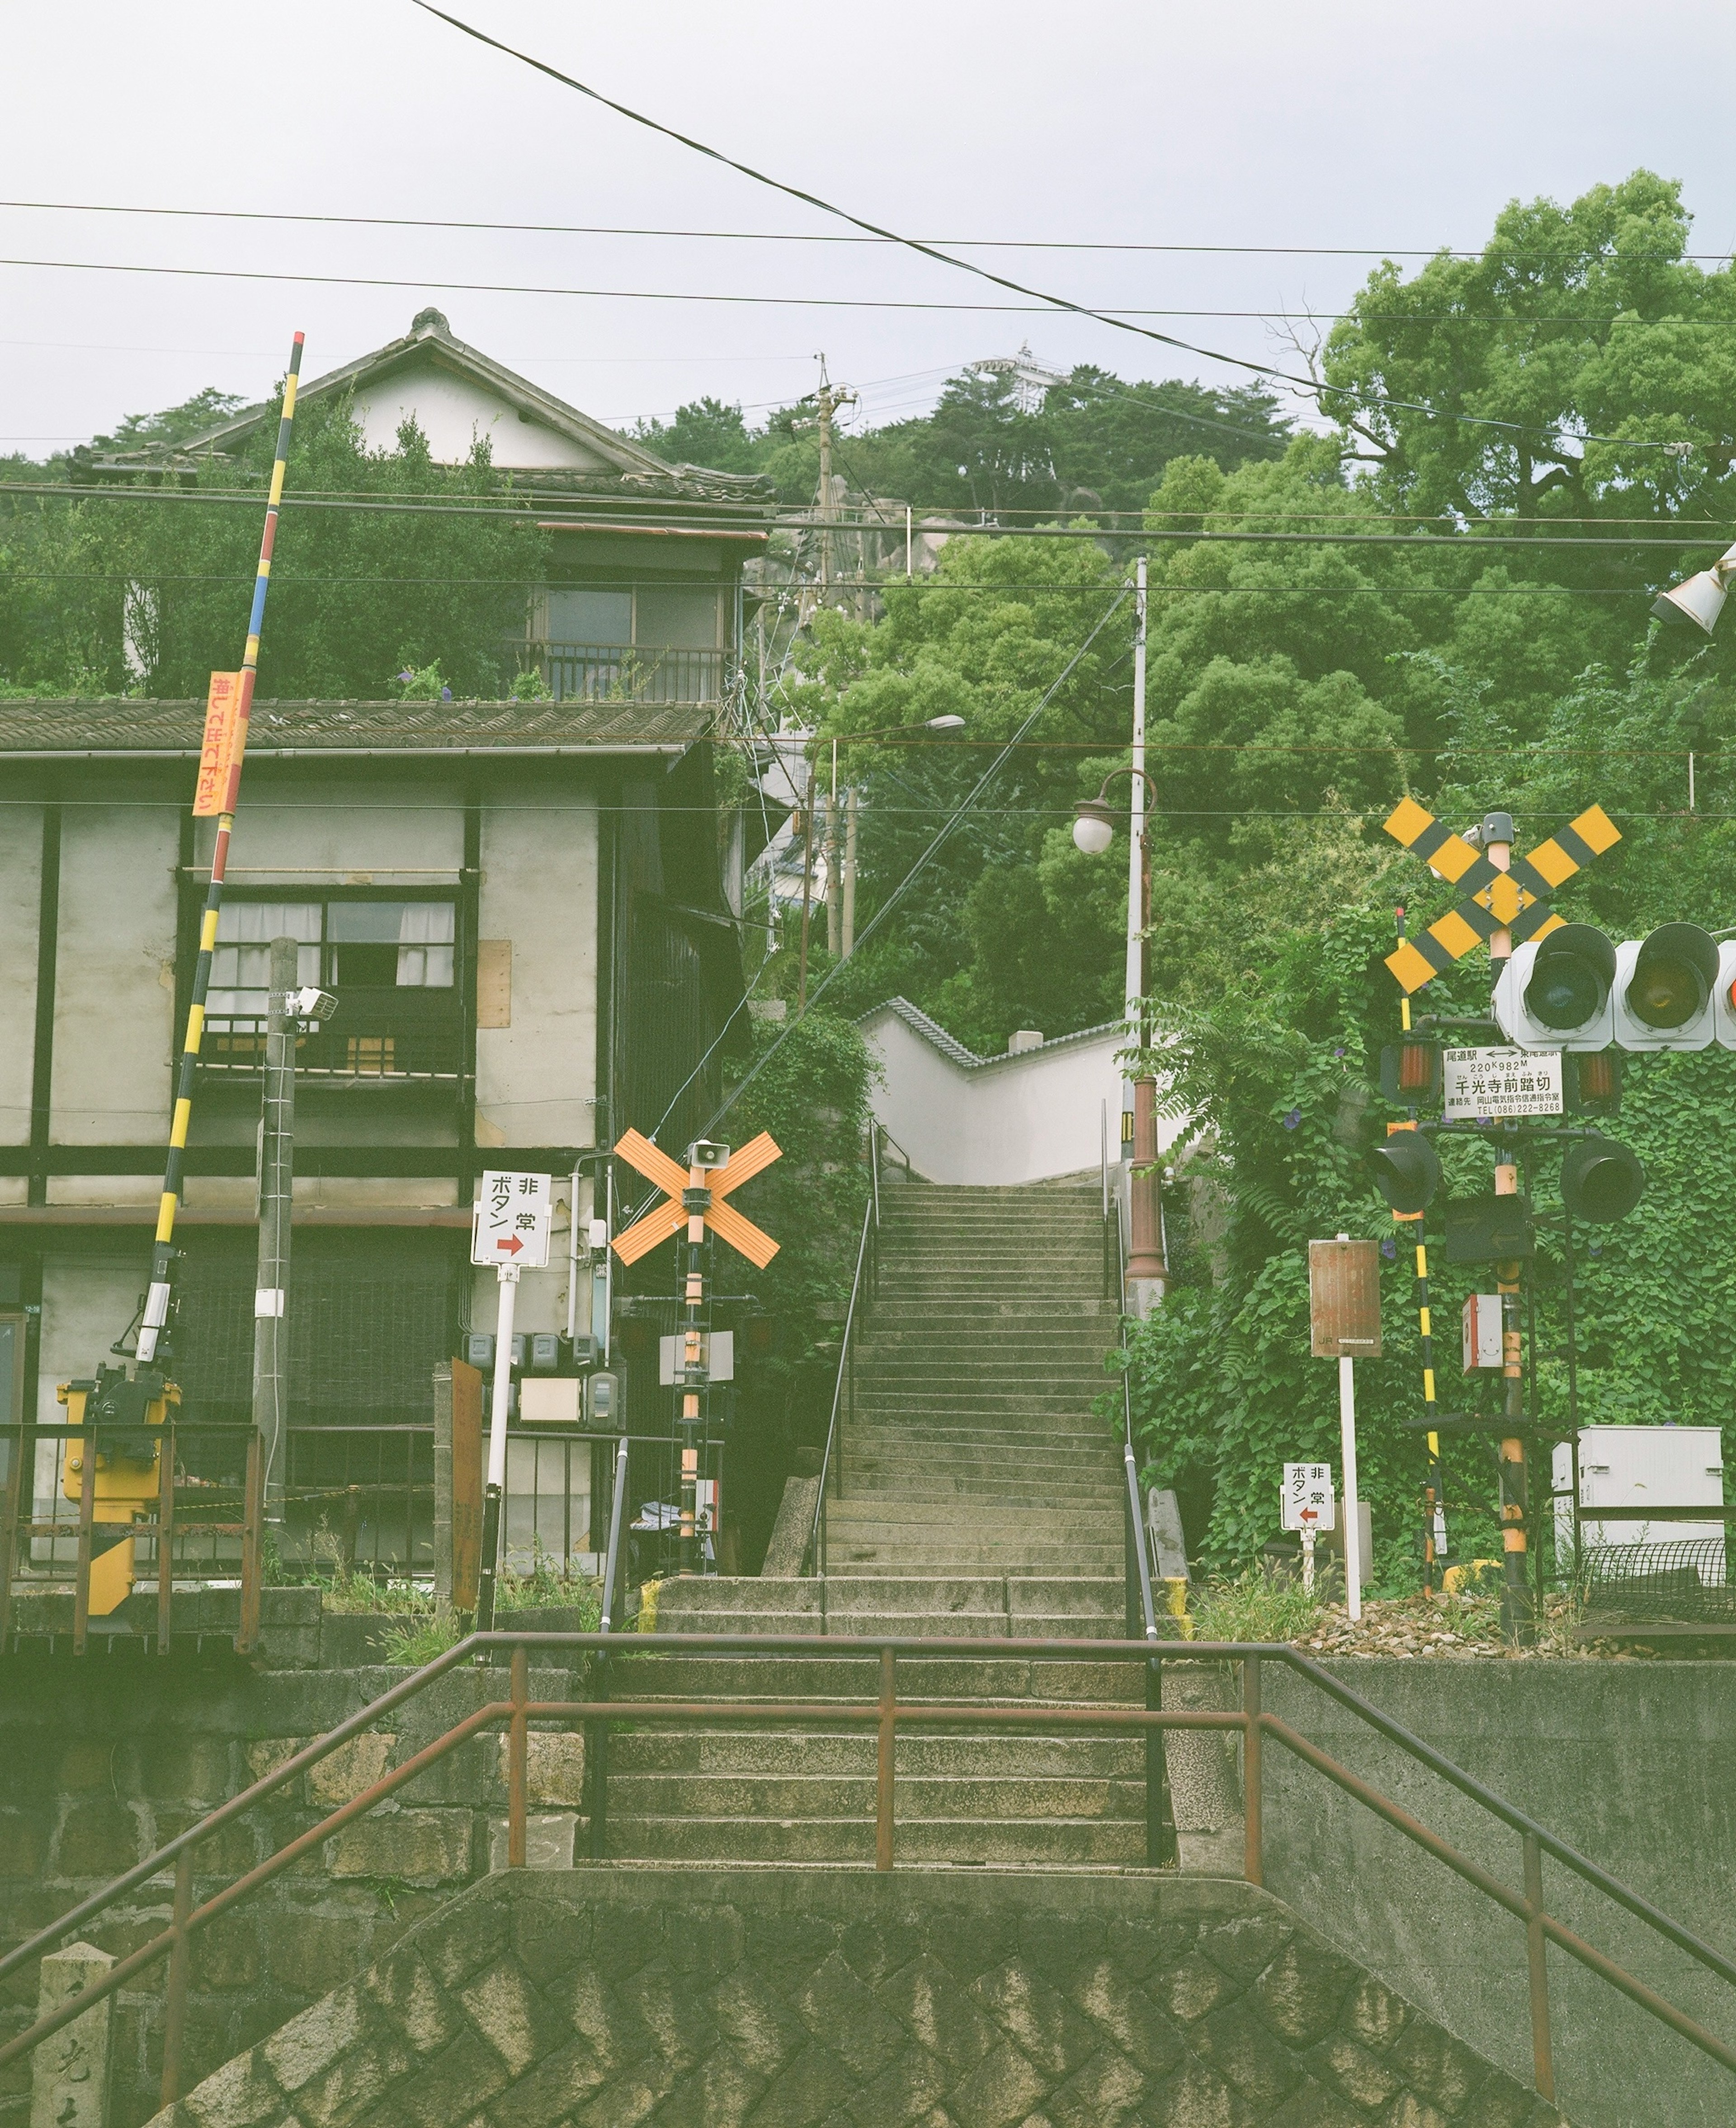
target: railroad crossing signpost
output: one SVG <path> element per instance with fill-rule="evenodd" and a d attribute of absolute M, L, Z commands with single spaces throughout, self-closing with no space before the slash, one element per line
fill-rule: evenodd
<path fill-rule="evenodd" d="M 477 1266 L 493 1266 L 498 1279 L 497 1319 L 477 1623 L 479 1631 L 492 1629 L 501 1527 L 516 1290 L 521 1271 L 546 1267 L 548 1261 L 553 1209 L 552 1178 L 546 1174 L 485 1171 L 479 1199 L 473 1211 L 472 1261 Z"/>
<path fill-rule="evenodd" d="M 1448 829 L 1424 808 L 1407 797 L 1383 824 L 1387 833 L 1461 891 L 1456 904 L 1417 938 L 1403 937 L 1386 962 L 1402 990 L 1402 1020 L 1410 1033 L 1410 996 L 1484 942 L 1488 945 L 1493 973 L 1498 980 L 1516 948 L 1565 928 L 1550 903 L 1556 890 L 1622 838 L 1601 808 L 1595 805 L 1523 857 L 1512 853 L 1513 822 L 1506 813 L 1490 813 L 1476 834 L 1481 847 Z M 1530 1640 L 1534 1633 L 1526 1584 L 1528 1478 L 1523 1432 L 1524 1394 L 1520 1329 L 1521 1260 L 1496 1265 L 1504 1318 L 1505 1415 L 1512 1427 L 1500 1445 L 1499 1464 L 1506 1577 L 1502 1623 L 1510 1640 Z M 1461 1052 L 1454 1060 L 1454 1093 L 1475 1103 L 1467 1081 L 1512 1086 L 1477 1114 L 1509 1127 L 1521 1115 L 1560 1112 L 1558 1087 L 1539 1088 L 1538 1059 L 1507 1074 L 1491 1070 L 1492 1055 Z M 1496 1151 L 1496 1195 L 1516 1195 L 1520 1184 L 1517 1127 L 1505 1131 Z M 1435 1416 L 1426 1299 L 1423 1302 L 1427 1416 Z M 1431 1484 L 1438 1469 L 1438 1432 L 1428 1433 Z M 1425 1294 L 1425 1258 L 1419 1239 L 1419 1284 Z"/>
<path fill-rule="evenodd" d="M 705 1426 L 705 1394 L 710 1381 L 709 1307 L 704 1273 L 707 1228 L 762 1270 L 777 1252 L 779 1244 L 725 1201 L 730 1193 L 781 1157 L 780 1149 L 766 1132 L 738 1149 L 702 1138 L 689 1147 L 685 1169 L 636 1130 L 628 1130 L 616 1144 L 614 1152 L 665 1192 L 665 1199 L 614 1240 L 613 1247 L 624 1264 L 631 1265 L 663 1241 L 686 1230 L 686 1254 L 682 1291 L 685 1314 L 674 1371 L 681 1401 L 677 1420 L 681 1445 L 681 1485 L 680 1529 L 682 1572 L 691 1573 L 696 1565 L 700 1500 L 699 1446 Z"/>

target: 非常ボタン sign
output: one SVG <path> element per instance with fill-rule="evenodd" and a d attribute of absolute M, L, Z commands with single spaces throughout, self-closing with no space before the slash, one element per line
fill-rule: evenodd
<path fill-rule="evenodd" d="M 1563 1113 L 1563 1061 L 1560 1052 L 1529 1053 L 1514 1047 L 1446 1049 L 1443 1056 L 1444 1116 L 1446 1120 L 1553 1115 Z"/>
<path fill-rule="evenodd" d="M 553 1211 L 552 1179 L 547 1175 L 486 1171 L 481 1179 L 481 1195 L 473 1211 L 472 1261 L 477 1265 L 542 1269 L 548 1263 Z"/>
<path fill-rule="evenodd" d="M 1283 1480 L 1281 1526 L 1286 1530 L 1317 1532 L 1335 1527 L 1335 1504 L 1330 1465 L 1323 1462 L 1307 1463 L 1285 1463 Z"/>

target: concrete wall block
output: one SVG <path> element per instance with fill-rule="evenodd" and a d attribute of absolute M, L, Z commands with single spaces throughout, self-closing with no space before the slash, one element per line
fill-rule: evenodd
<path fill-rule="evenodd" d="M 470 1874 L 472 1823 L 468 1810 L 431 1808 L 407 1810 L 384 1805 L 344 1827 L 326 1845 L 326 1868 L 331 1877 L 401 1879 L 414 1883 L 444 1883 L 461 1880 Z"/>
<path fill-rule="evenodd" d="M 357 1986 L 348 1985 L 288 2021 L 260 2050 L 264 2063 L 284 2092 L 292 2096 L 358 2042 L 363 2034 L 363 1997 Z"/>
<path fill-rule="evenodd" d="M 311 1803 L 328 1812 L 345 1804 L 377 1784 L 391 1765 L 397 1736 L 388 1732 L 366 1731 L 348 1741 L 308 1770 L 306 1779 Z"/>
<path fill-rule="evenodd" d="M 244 1746 L 244 1758 L 249 1785 L 276 1772 L 311 1740 L 304 1736 L 287 1736 L 252 1740 Z M 277 1793 L 293 1796 L 296 1791 L 292 1788 Z"/>
<path fill-rule="evenodd" d="M 135 1779 L 139 1790 L 149 1798 L 216 1804 L 237 1792 L 240 1756 L 235 1744 L 228 1738 L 171 1733 L 140 1739 Z"/>
<path fill-rule="evenodd" d="M 581 1820 L 572 1812 L 543 1813 L 529 1812 L 526 1820 L 526 1867 L 533 1869 L 567 1870 L 574 1867 L 577 1831 Z M 489 1871 L 505 1871 L 508 1867 L 509 1820 L 502 1815 L 489 1821 Z"/>
<path fill-rule="evenodd" d="M 131 1807 L 111 1797 L 74 1802 L 65 1810 L 54 1845 L 52 1869 L 60 1878 L 108 1879 L 123 1874 L 148 1851 L 139 1815 Z"/>
<path fill-rule="evenodd" d="M 584 1807 L 585 1741 L 581 1732 L 531 1732 L 527 1736 L 527 1798 L 533 1806 L 581 1807 Z M 504 1798 L 507 1792 L 510 1739 L 504 1735 L 492 1741 L 496 1755 L 496 1777 L 498 1796 Z"/>
<path fill-rule="evenodd" d="M 448 2044 L 462 2028 L 462 2016 L 439 1986 L 419 1950 L 405 1948 L 372 1968 L 361 1984 L 382 2014 L 394 2021 L 417 2055 L 430 2055 Z"/>
<path fill-rule="evenodd" d="M 0 1811 L 0 1877 L 33 1880 L 40 1874 L 47 1850 L 50 1828 L 50 1816 L 45 1809 Z"/>
<path fill-rule="evenodd" d="M 257 2128 L 281 2116 L 284 2109 L 282 2097 L 259 2051 L 250 2051 L 235 2059 L 195 2088 L 180 2108 L 188 2128 Z"/>

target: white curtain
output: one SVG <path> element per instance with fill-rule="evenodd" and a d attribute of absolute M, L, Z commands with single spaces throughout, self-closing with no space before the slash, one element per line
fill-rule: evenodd
<path fill-rule="evenodd" d="M 278 936 L 291 936 L 299 941 L 298 982 L 319 984 L 323 910 L 321 904 L 273 904 L 240 900 L 228 904 L 221 910 L 207 1001 L 207 1014 L 264 1017 L 269 978 L 269 943 Z"/>
<path fill-rule="evenodd" d="M 450 903 L 424 902 L 404 904 L 400 918 L 396 981 L 400 987 L 451 987 L 454 980 L 454 910 Z"/>

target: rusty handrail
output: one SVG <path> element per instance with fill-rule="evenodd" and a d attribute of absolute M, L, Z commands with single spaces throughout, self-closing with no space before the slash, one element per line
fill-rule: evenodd
<path fill-rule="evenodd" d="M 1145 1641 L 862 1636 L 855 1646 L 879 1671 L 876 1698 L 838 1701 L 635 1700 L 627 1711 L 635 1723 L 675 1721 L 861 1725 L 877 1731 L 876 1867 L 894 1867 L 895 1737 L 899 1725 L 1239 1731 L 1244 1752 L 1246 1877 L 1263 1880 L 1264 1741 L 1279 1743 L 1525 1925 L 1536 2090 L 1553 2101 L 1554 2084 L 1545 1948 L 1551 1942 L 1722 2066 L 1736 2072 L 1736 2051 L 1549 1913 L 1543 1901 L 1542 1857 L 1548 1851 L 1724 1979 L 1736 1981 L 1731 1963 L 1459 1769 L 1291 1647 L 1255 1643 L 1189 1643 L 1189 1660 L 1236 1661 L 1243 1670 L 1242 1707 L 1234 1710 L 899 1699 L 897 1665 L 966 1656 L 1150 1664 Z M 21 2056 L 149 1966 L 169 1959 L 163 2102 L 178 2098 L 191 1937 L 236 1902 L 280 1874 L 486 1727 L 507 1723 L 508 1867 L 524 1866 L 529 1723 L 534 1719 L 608 1723 L 624 1712 L 619 1701 L 530 1698 L 529 1668 L 533 1651 L 598 1652 L 619 1636 L 504 1629 L 469 1636 L 2 1958 L 1 1979 L 174 1862 L 172 1921 L 81 1993 L 0 2046 L 0 2067 Z M 319 1822 L 206 1900 L 193 1905 L 192 1849 L 460 1663 L 495 1652 L 510 1652 L 510 1697 L 488 1702 Z M 1523 1835 L 1524 1890 L 1515 1891 L 1263 1706 L 1262 1667 L 1279 1660 L 1329 1693 Z M 794 1653 L 835 1662 L 844 1658 L 838 1641 L 808 1635 L 694 1634 L 639 1651 L 652 1660 L 700 1654 Z"/>
<path fill-rule="evenodd" d="M 832 1470 L 841 1408 L 849 1381 L 852 1417 L 854 1406 L 854 1340 L 861 1302 L 865 1309 L 864 1272 L 870 1264 L 870 1243 L 875 1246 L 875 1259 L 869 1276 L 870 1285 L 877 1277 L 878 1191 L 871 1193 L 865 1206 L 858 1253 L 840 1343 L 838 1370 L 833 1394 L 813 1519 L 802 1560 L 801 1572 L 824 1576 L 826 1570 L 826 1502 L 828 1476 Z"/>

